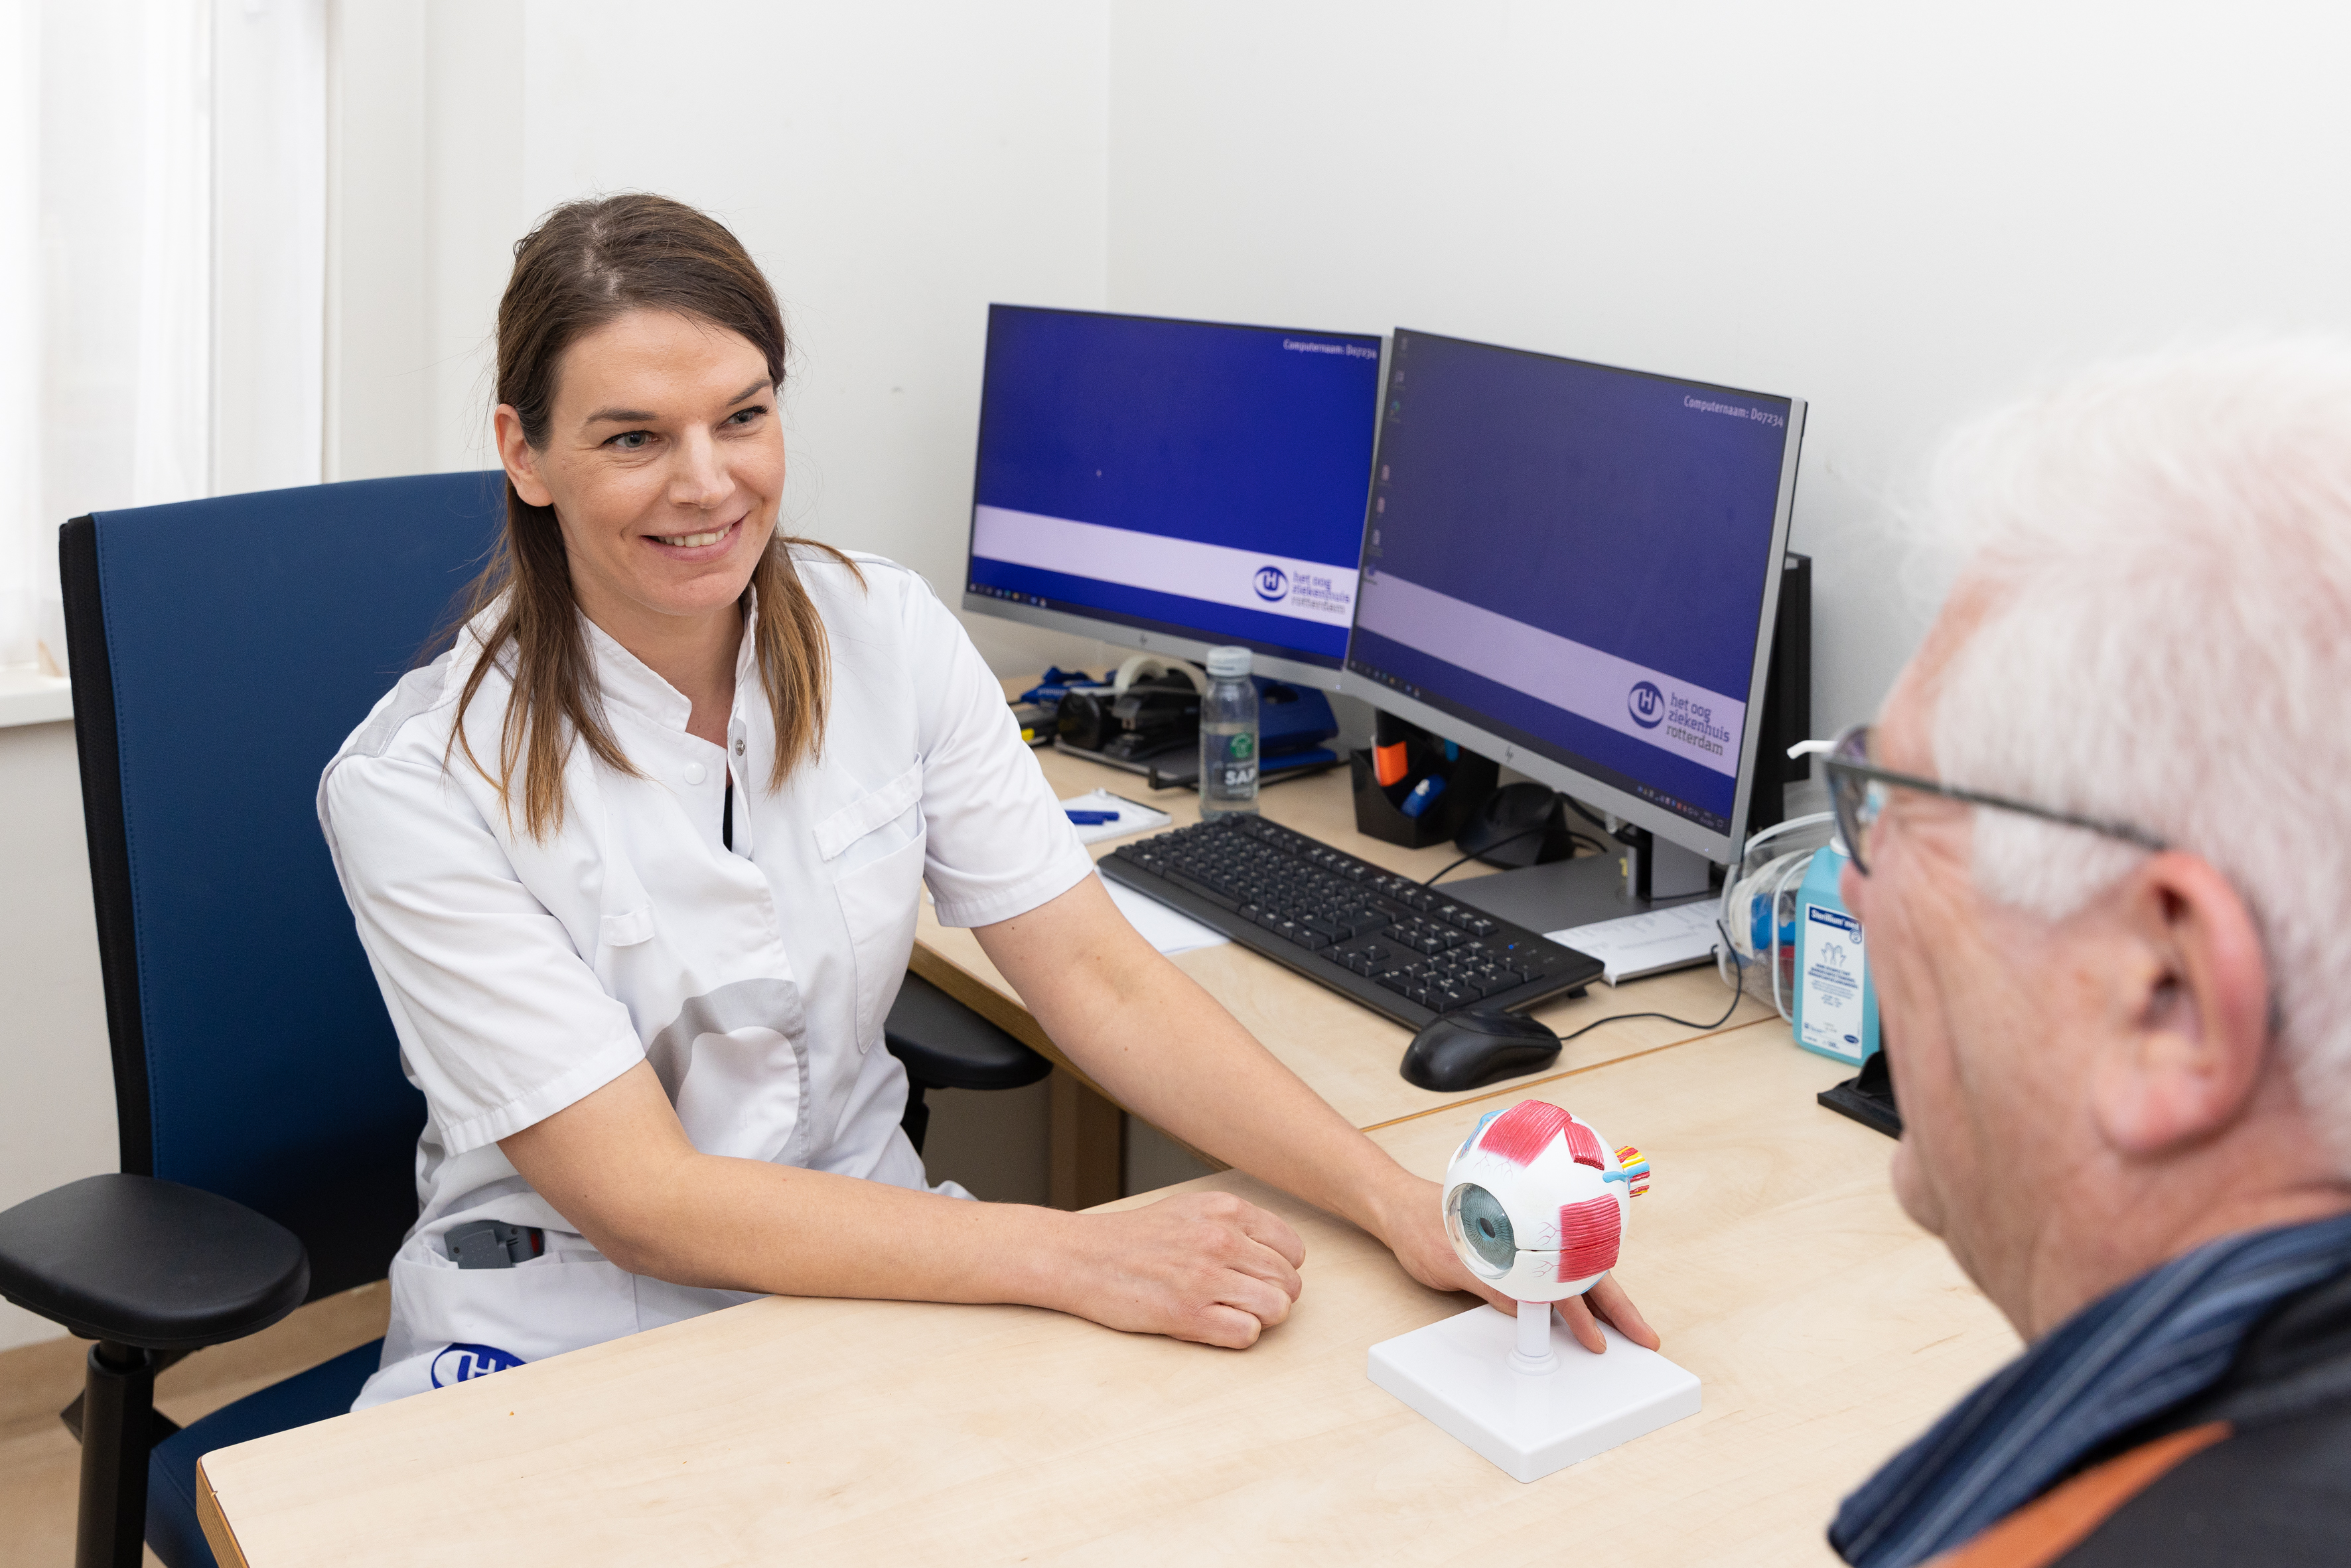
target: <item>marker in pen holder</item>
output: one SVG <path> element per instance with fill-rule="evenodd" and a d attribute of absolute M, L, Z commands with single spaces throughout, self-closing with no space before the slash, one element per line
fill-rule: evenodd
<path fill-rule="evenodd" d="M 1411 724 L 1384 713 L 1378 716 L 1374 747 L 1351 752 L 1350 764 L 1357 830 L 1370 837 L 1416 849 L 1450 841 L 1496 789 L 1499 769 L 1494 762 L 1433 737 Z"/>

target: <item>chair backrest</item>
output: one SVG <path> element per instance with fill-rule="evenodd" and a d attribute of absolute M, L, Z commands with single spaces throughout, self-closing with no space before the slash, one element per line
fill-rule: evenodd
<path fill-rule="evenodd" d="M 503 475 L 464 473 L 329 485 L 93 515 L 64 525 L 60 550 L 80 772 L 116 1088 L 122 1168 L 217 1192 L 285 1223 L 310 1249 L 314 1298 L 380 1277 L 415 1213 L 414 1162 L 423 1102 L 401 1074 L 396 1041 L 315 819 L 319 773 L 345 737 L 416 658 L 495 541 L 504 508 Z"/>

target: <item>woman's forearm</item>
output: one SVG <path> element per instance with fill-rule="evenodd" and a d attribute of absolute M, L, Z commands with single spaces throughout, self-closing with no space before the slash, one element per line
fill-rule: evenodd
<path fill-rule="evenodd" d="M 793 1295 L 1032 1304 L 1073 1312 L 1115 1327 L 1241 1347 L 1285 1316 L 1298 1291 L 1299 1240 L 1280 1218 L 1224 1194 L 1203 1194 L 1114 1215 L 1071 1215 L 1028 1206 L 977 1203 L 833 1174 L 699 1153 L 689 1144 L 650 1066 L 643 1064 L 500 1145 L 529 1184 L 611 1261 L 626 1270 L 685 1285 Z"/>
<path fill-rule="evenodd" d="M 1390 1233 L 1386 1207 L 1408 1192 L 1419 1198 L 1411 1178 L 1271 1054 L 1205 990 L 1137 936 L 1096 879 L 1089 879 L 1035 913 L 979 931 L 984 947 L 1012 981 L 1048 1035 L 1118 1102 L 1186 1144 L 1384 1237 Z"/>

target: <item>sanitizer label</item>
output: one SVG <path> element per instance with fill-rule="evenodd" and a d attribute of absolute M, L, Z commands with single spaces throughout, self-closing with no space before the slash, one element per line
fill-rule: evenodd
<path fill-rule="evenodd" d="M 1865 956 L 1857 922 L 1849 915 L 1818 904 L 1807 905 L 1800 963 L 1802 977 L 1802 1042 L 1808 1047 L 1858 1063 L 1864 1053 Z"/>

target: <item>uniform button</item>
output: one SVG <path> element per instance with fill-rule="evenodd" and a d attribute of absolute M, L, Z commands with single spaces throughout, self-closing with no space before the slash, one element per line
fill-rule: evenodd
<path fill-rule="evenodd" d="M 706 770 L 700 762 L 689 762 L 684 771 L 684 779 L 690 785 L 701 785 L 706 777 Z"/>
<path fill-rule="evenodd" d="M 746 744 L 744 738 L 738 737 L 734 740 L 733 747 L 734 753 L 738 758 L 744 755 L 746 748 Z"/>

